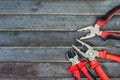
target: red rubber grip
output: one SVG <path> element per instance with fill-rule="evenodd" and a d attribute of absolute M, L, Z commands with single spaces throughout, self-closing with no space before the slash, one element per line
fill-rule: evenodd
<path fill-rule="evenodd" d="M 114 15 L 116 15 L 118 12 L 120 12 L 120 8 L 117 9 L 117 10 L 115 10 L 116 11 L 110 14 L 110 16 L 106 19 L 105 20 L 99 20 L 96 22 L 97 25 L 101 27 L 102 26 L 105 25 Z M 119 6 L 120 7 L 120 6 Z M 107 15 L 106 16 L 107 16 Z"/>
<path fill-rule="evenodd" d="M 111 32 L 102 32 L 102 34 L 100 35 L 102 38 L 106 38 L 110 36 L 113 36 L 117 38 L 120 38 L 120 34 L 115 33 Z"/>
<path fill-rule="evenodd" d="M 87 61 L 82 61 L 82 63 L 81 61 L 79 65 L 78 63 L 79 70 L 80 69 L 84 75 L 89 79 L 87 80 L 92 80 L 91 76 L 89 75 L 88 70 L 86 66 Z"/>
<path fill-rule="evenodd" d="M 71 66 L 68 70 L 68 72 L 72 72 L 73 76 L 76 78 L 78 79 L 76 80 L 81 80 L 81 79 L 78 67 L 76 66 L 78 65 L 73 65 L 75 66 Z"/>
<path fill-rule="evenodd" d="M 90 62 L 90 68 L 95 69 L 95 70 L 101 79 L 102 80 L 110 80 L 110 79 L 103 70 L 98 61 L 96 60 L 94 60 Z"/>
<path fill-rule="evenodd" d="M 99 57 L 105 59 L 112 60 L 118 62 L 120 62 L 120 56 L 119 56 L 112 54 L 106 53 L 108 52 L 104 49 L 105 50 L 101 50 L 99 54 Z"/>

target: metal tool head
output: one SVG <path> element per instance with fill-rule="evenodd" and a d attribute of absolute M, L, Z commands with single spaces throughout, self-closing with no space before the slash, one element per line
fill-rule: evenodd
<path fill-rule="evenodd" d="M 79 32 L 80 31 L 86 32 L 90 32 L 85 36 L 80 38 L 81 40 L 91 38 L 97 35 L 101 35 L 100 34 L 99 26 L 95 25 L 96 26 L 90 26 L 80 29 L 76 30 Z"/>
<path fill-rule="evenodd" d="M 90 61 L 95 60 L 96 57 L 98 57 L 99 53 L 96 49 L 95 51 L 94 48 L 93 48 L 89 45 L 84 42 L 77 39 L 78 42 L 82 45 L 80 49 L 78 48 L 74 45 L 72 45 L 73 49 L 75 49 L 78 53 L 84 57 L 89 59 Z"/>
<path fill-rule="evenodd" d="M 81 61 L 78 60 L 78 56 L 76 52 L 72 49 L 66 52 L 67 59 L 73 64 L 71 65 L 75 65 L 79 63 Z"/>

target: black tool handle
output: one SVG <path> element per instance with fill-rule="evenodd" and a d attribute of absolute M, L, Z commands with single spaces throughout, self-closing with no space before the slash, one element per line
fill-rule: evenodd
<path fill-rule="evenodd" d="M 97 26 L 101 26 L 100 27 L 107 23 L 113 16 L 120 12 L 120 5 L 118 6 L 117 6 L 112 9 L 105 15 L 101 17 L 99 17 L 96 23 L 97 24 L 99 25 Z"/>
<path fill-rule="evenodd" d="M 91 70 L 88 70 L 88 74 L 92 77 L 92 80 L 97 80 L 95 76 L 89 71 Z"/>
<path fill-rule="evenodd" d="M 96 80 L 96 79 L 93 74 L 89 71 L 86 65 L 86 61 L 82 61 L 81 63 L 77 65 L 79 69 L 86 77 L 87 78 L 89 79 L 87 80 Z"/>

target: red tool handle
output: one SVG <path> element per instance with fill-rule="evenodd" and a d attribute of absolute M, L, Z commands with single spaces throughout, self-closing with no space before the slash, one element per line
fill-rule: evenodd
<path fill-rule="evenodd" d="M 88 79 L 89 80 L 96 80 L 96 78 L 92 75 L 93 74 L 89 72 L 86 66 L 87 61 L 83 61 L 79 63 L 78 66 L 80 70 L 81 72 L 82 70 L 82 72 Z"/>
<path fill-rule="evenodd" d="M 110 39 L 116 39 L 120 40 L 120 34 L 111 32 L 105 32 L 103 31 L 100 36 L 105 40 Z"/>
<path fill-rule="evenodd" d="M 90 68 L 95 69 L 95 70 L 101 79 L 102 80 L 110 80 L 110 79 L 103 70 L 98 61 L 96 60 L 94 60 L 90 62 Z"/>
<path fill-rule="evenodd" d="M 92 73 L 88 70 L 86 66 L 87 62 L 86 60 L 84 61 L 83 61 L 75 65 L 70 67 L 68 70 L 69 72 L 73 72 L 72 73 L 75 78 L 75 80 L 81 80 L 80 74 L 79 70 L 83 72 L 82 73 L 89 79 L 87 80 L 96 80 L 96 79 Z"/>
<path fill-rule="evenodd" d="M 75 78 L 75 80 L 81 80 L 81 79 L 78 67 L 77 65 L 73 65 L 75 66 L 71 66 L 68 70 L 68 72 L 72 72 L 72 73 Z"/>
<path fill-rule="evenodd" d="M 97 25 L 101 27 L 102 26 L 108 22 L 111 18 L 119 12 L 120 12 L 120 5 L 118 6 L 117 6 L 111 10 L 105 15 L 99 18 L 98 19 L 96 23 Z"/>
<path fill-rule="evenodd" d="M 112 60 L 118 62 L 120 62 L 120 56 L 119 56 L 112 54 L 106 53 L 108 52 L 104 49 L 105 50 L 101 50 L 99 54 L 99 57 L 105 59 Z"/>

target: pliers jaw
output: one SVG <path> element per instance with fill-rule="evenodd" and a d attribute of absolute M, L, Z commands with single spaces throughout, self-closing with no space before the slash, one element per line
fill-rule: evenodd
<path fill-rule="evenodd" d="M 86 27 L 78 30 L 76 31 L 89 31 L 89 33 L 84 37 L 79 38 L 82 39 L 80 40 L 91 38 L 97 35 L 98 36 L 99 36 L 105 40 L 110 38 L 115 39 L 119 39 L 120 41 L 120 34 L 111 32 L 108 32 L 100 31 L 99 28 L 106 24 L 110 19 L 118 13 L 120 12 L 120 5 L 117 6 L 112 9 L 106 14 L 98 19 L 97 20 L 95 24 L 96 25 Z"/>
<path fill-rule="evenodd" d="M 87 62 L 87 60 L 83 61 L 80 62 L 78 59 L 78 57 L 76 51 L 73 50 L 75 49 L 73 49 L 69 50 L 67 53 L 66 51 L 66 55 L 68 59 L 72 64 L 73 65 L 68 68 L 68 72 L 72 72 L 72 73 L 75 78 L 75 80 L 81 80 L 80 71 L 89 79 L 87 80 L 96 80 L 96 79 L 92 73 L 90 72 L 86 66 Z"/>
<path fill-rule="evenodd" d="M 74 45 L 72 45 L 73 49 L 78 52 L 78 53 L 84 57 L 89 59 L 90 61 L 95 60 L 95 58 L 99 56 L 99 52 L 96 50 L 95 50 L 89 45 L 85 43 L 84 42 L 77 39 L 77 40 L 82 46 L 81 47 L 83 48 L 78 49 L 80 48 L 78 48 Z"/>
<path fill-rule="evenodd" d="M 76 52 L 72 49 L 72 50 L 67 51 L 66 54 L 67 59 L 73 64 L 71 65 L 75 65 L 79 63 L 81 61 L 78 60 L 78 56 Z"/>
<path fill-rule="evenodd" d="M 81 29 L 76 30 L 79 32 L 80 31 L 86 32 L 90 32 L 85 36 L 80 38 L 81 40 L 91 38 L 96 36 L 97 35 L 101 35 L 101 31 L 99 30 L 99 26 L 97 24 L 93 26 L 89 26 Z"/>

